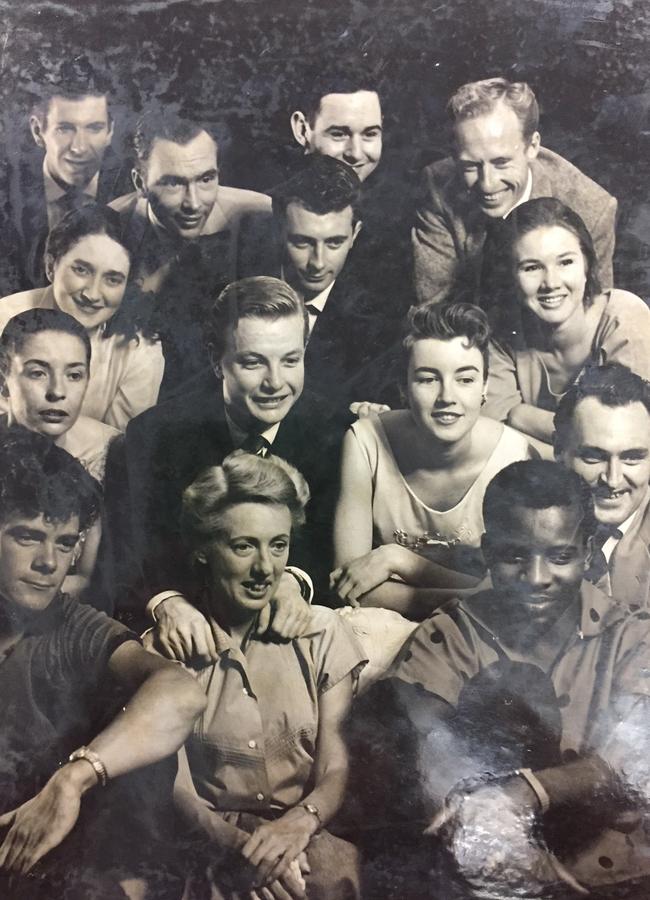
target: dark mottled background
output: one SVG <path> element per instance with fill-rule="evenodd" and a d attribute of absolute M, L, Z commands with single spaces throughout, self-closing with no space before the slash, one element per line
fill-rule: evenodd
<path fill-rule="evenodd" d="M 263 190 L 282 177 L 294 153 L 287 121 L 305 65 L 332 62 L 340 66 L 360 55 L 376 74 L 386 110 L 387 147 L 382 180 L 396 185 L 395 198 L 404 198 L 423 164 L 445 153 L 444 103 L 450 92 L 462 82 L 501 73 L 530 81 L 541 101 L 543 142 L 574 162 L 619 198 L 621 212 L 616 284 L 650 298 L 650 210 L 647 185 L 650 172 L 650 2 L 646 0 L 363 0 L 114 0 L 69 0 L 65 2 L 26 2 L 7 0 L 0 2 L 0 94 L 3 113 L 2 165 L 28 141 L 27 116 L 34 83 L 44 79 L 62 54 L 84 54 L 110 71 L 116 86 L 117 147 L 127 140 L 136 114 L 151 98 L 175 106 L 215 127 L 223 139 L 222 177 L 226 183 Z"/>

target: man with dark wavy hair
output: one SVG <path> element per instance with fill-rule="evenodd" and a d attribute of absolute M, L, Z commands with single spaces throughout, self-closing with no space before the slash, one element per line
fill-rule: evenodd
<path fill-rule="evenodd" d="M 453 156 L 430 164 L 424 169 L 420 199 L 412 234 L 415 268 L 415 284 L 419 302 L 445 300 L 454 289 L 463 288 L 470 300 L 478 296 L 481 279 L 486 283 L 490 273 L 484 271 L 483 261 L 494 249 L 499 220 L 505 219 L 514 207 L 530 199 L 548 196 L 557 198 L 577 212 L 585 222 L 594 242 L 599 265 L 599 275 L 604 288 L 611 287 L 615 230 L 616 200 L 568 161 L 541 145 L 537 99 L 525 82 L 514 82 L 498 77 L 463 85 L 452 95 L 447 107 L 451 119 L 454 143 Z"/>
<path fill-rule="evenodd" d="M 43 256 L 46 234 L 69 211 L 87 202 L 107 203 L 118 195 L 126 185 L 126 174 L 119 159 L 111 150 L 114 123 L 109 104 L 111 87 L 108 77 L 92 65 L 85 56 L 61 62 L 48 83 L 41 85 L 29 119 L 31 134 L 38 150 L 26 156 L 21 154 L 21 163 L 9 181 L 9 196 L 19 277 L 7 293 L 39 287 L 47 284 Z M 3 253 L 9 247 L 3 242 Z"/>
<path fill-rule="evenodd" d="M 183 670 L 145 652 L 136 635 L 103 614 L 60 591 L 82 537 L 98 515 L 101 500 L 99 486 L 78 461 L 42 435 L 19 428 L 4 433 L 0 454 L 0 691 L 3 699 L 0 715 L 0 895 L 28 900 L 65 895 L 64 884 L 92 883 L 94 866 L 116 867 L 112 873 L 97 874 L 98 882 L 113 889 L 121 879 L 114 849 L 104 843 L 99 856 L 85 825 L 71 837 L 73 852 L 66 840 L 88 805 L 96 813 L 90 793 L 96 794 L 112 780 L 164 759 L 179 749 L 205 705 L 204 693 Z M 23 877 L 36 866 L 35 877 L 28 881 Z M 127 832 L 131 825 L 126 819 L 121 824 Z M 46 856 L 45 869 L 38 865 Z"/>

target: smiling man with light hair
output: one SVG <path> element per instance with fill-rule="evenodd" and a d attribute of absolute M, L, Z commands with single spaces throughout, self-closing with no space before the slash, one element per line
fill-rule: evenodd
<path fill-rule="evenodd" d="M 430 164 L 424 169 L 421 193 L 412 234 L 416 289 L 419 301 L 442 301 L 456 288 L 464 288 L 470 300 L 478 297 L 484 259 L 495 249 L 490 234 L 515 206 L 538 197 L 555 197 L 579 214 L 586 224 L 595 245 L 602 287 L 611 287 L 616 200 L 572 164 L 540 143 L 538 104 L 531 88 L 524 82 L 511 82 L 499 77 L 462 85 L 452 96 L 447 107 L 452 122 L 453 156 Z"/>

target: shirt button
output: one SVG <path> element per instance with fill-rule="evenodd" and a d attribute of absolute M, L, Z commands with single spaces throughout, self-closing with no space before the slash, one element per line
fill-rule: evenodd
<path fill-rule="evenodd" d="M 260 792 L 256 795 L 256 799 L 259 801 L 263 801 L 264 799 L 264 794 Z"/>
<path fill-rule="evenodd" d="M 255 740 L 249 740 L 248 745 L 248 746 L 250 749 L 254 749 L 258 746 L 257 745 Z"/>

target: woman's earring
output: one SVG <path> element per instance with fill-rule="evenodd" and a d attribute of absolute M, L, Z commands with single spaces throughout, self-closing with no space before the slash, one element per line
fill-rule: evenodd
<path fill-rule="evenodd" d="M 197 553 L 195 557 L 196 561 L 204 565 L 207 564 L 206 556 L 202 553 Z"/>

